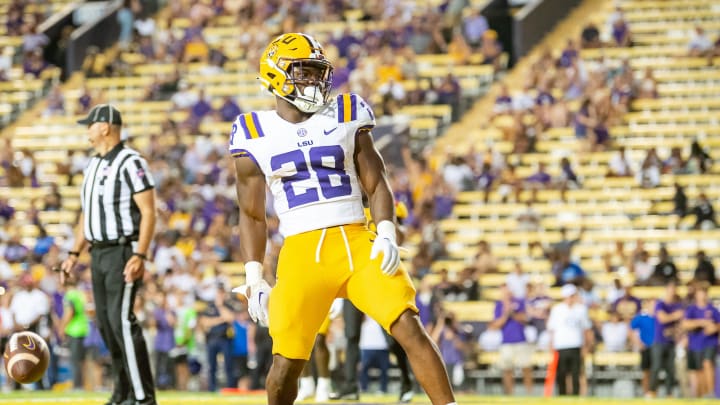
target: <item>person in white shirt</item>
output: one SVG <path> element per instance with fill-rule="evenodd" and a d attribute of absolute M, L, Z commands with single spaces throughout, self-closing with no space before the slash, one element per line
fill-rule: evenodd
<path fill-rule="evenodd" d="M 369 384 L 369 368 L 376 367 L 380 369 L 380 389 L 383 393 L 387 393 L 388 383 L 389 355 L 389 347 L 384 333 L 381 326 L 377 322 L 371 318 L 366 316 L 362 323 L 359 343 L 359 347 L 361 352 L 361 364 L 360 383 L 362 391 L 367 392 Z"/>
<path fill-rule="evenodd" d="M 514 298 L 524 299 L 527 294 L 527 287 L 530 281 L 530 276 L 523 272 L 522 264 L 517 259 L 514 263 L 514 271 L 507 275 L 506 284 L 509 290 Z"/>
<path fill-rule="evenodd" d="M 627 350 L 629 334 L 629 328 L 627 323 L 622 321 L 618 313 L 613 311 L 609 313 L 610 319 L 602 325 L 601 332 L 602 339 L 604 343 L 604 352 L 623 352 Z"/>
<path fill-rule="evenodd" d="M 624 146 L 620 146 L 618 150 L 617 154 L 613 155 L 609 162 L 609 169 L 608 176 L 615 177 L 628 177 L 633 176 L 632 163 L 626 153 L 626 150 Z"/>
<path fill-rule="evenodd" d="M 711 39 L 707 36 L 702 27 L 696 25 L 695 31 L 688 45 L 689 56 L 693 57 L 702 56 L 706 56 L 707 53 L 711 51 L 713 47 L 713 43 Z"/>
<path fill-rule="evenodd" d="M 556 377 L 559 395 L 579 395 L 580 389 L 580 370 L 582 362 L 581 353 L 581 348 L 591 346 L 592 342 L 591 323 L 586 306 L 579 300 L 577 287 L 572 284 L 567 284 L 562 287 L 561 294 L 564 301 L 552 307 L 547 326 L 550 336 L 550 349 L 558 352 L 558 363 Z M 572 390 L 570 391 L 566 381 L 569 375 L 572 380 Z"/>

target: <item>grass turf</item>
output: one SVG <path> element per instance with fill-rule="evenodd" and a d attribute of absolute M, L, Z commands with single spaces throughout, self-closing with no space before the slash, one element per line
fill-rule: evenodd
<path fill-rule="evenodd" d="M 621 402 L 625 405 L 646 405 L 649 401 L 642 399 L 585 398 L 552 398 L 530 397 L 498 397 L 471 395 L 458 395 L 458 404 L 463 405 L 526 405 L 530 404 L 547 405 L 609 405 Z M 80 405 L 102 405 L 108 397 L 109 393 L 59 392 L 32 392 L 23 391 L 0 394 L 0 404 L 55 405 L 67 404 Z M 224 395 L 208 393 L 184 392 L 161 392 L 158 396 L 159 405 L 187 405 L 191 404 L 210 405 L 259 405 L 267 403 L 263 394 L 244 395 Z M 397 395 L 361 395 L 361 402 L 349 402 L 354 405 L 397 403 Z M 719 404 L 718 400 L 699 400 L 689 401 L 685 399 L 661 399 L 651 401 L 652 405 L 707 404 Z M 423 395 L 416 395 L 413 404 L 429 404 L 429 400 Z M 300 404 L 312 404 L 314 401 L 304 401 Z M 329 402 L 335 405 L 342 405 L 342 402 Z"/>

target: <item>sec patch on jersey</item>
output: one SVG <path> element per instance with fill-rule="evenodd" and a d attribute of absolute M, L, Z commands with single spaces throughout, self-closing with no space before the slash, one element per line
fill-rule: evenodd
<path fill-rule="evenodd" d="M 49 349 L 44 339 L 35 333 L 28 331 L 24 331 L 13 334 L 7 342 L 3 356 L 6 370 L 8 376 L 19 383 L 24 384 L 28 384 L 40 380 L 48 368 L 50 357 Z"/>

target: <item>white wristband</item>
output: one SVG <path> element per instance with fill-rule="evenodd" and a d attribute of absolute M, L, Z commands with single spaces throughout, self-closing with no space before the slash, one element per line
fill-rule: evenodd
<path fill-rule="evenodd" d="M 246 285 L 254 285 L 260 282 L 261 278 L 262 280 L 263 267 L 261 263 L 256 261 L 252 261 L 244 263 L 245 275 L 246 279 L 245 280 Z"/>
<path fill-rule="evenodd" d="M 388 220 L 384 220 L 378 223 L 376 227 L 378 236 L 390 239 L 394 241 L 396 240 L 396 228 L 394 223 Z"/>

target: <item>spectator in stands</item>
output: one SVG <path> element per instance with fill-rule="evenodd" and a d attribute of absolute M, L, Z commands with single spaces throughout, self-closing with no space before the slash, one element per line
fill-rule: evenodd
<path fill-rule="evenodd" d="M 708 283 L 701 283 L 696 286 L 694 301 L 685 311 L 685 318 L 682 322 L 682 328 L 688 332 L 688 368 L 690 372 L 690 383 L 693 396 L 700 398 L 705 397 L 714 397 L 715 371 L 715 366 L 718 343 L 718 331 L 720 327 L 720 313 L 708 298 Z"/>
<path fill-rule="evenodd" d="M 530 276 L 524 272 L 521 262 L 515 259 L 514 264 L 513 271 L 509 273 L 506 279 L 506 285 L 508 290 L 514 298 L 525 299 L 528 292 L 528 287 L 530 284 Z"/>
<path fill-rule="evenodd" d="M 712 159 L 708 153 L 702 147 L 697 140 L 694 140 L 691 145 L 691 149 L 690 156 L 687 162 L 686 167 L 686 172 L 690 174 L 703 174 L 708 172 L 712 163 Z"/>
<path fill-rule="evenodd" d="M 588 130 L 593 128 L 596 126 L 595 121 L 592 117 L 591 107 L 591 101 L 588 97 L 582 100 L 579 110 L 575 113 L 574 122 L 575 137 L 581 141 L 586 141 L 589 135 Z"/>
<path fill-rule="evenodd" d="M 592 325 L 588 315 L 588 308 L 579 301 L 577 287 L 571 283 L 562 287 L 561 294 L 563 301 L 552 308 L 547 325 L 550 336 L 550 350 L 557 351 L 559 357 L 556 375 L 556 380 L 559 395 L 580 395 L 580 381 L 582 360 L 581 349 L 590 349 L 593 344 Z M 567 387 L 567 377 L 572 379 L 572 388 Z"/>
<path fill-rule="evenodd" d="M 636 179 L 640 187 L 645 188 L 653 188 L 659 186 L 661 180 L 660 176 L 661 176 L 660 170 L 661 164 L 660 160 L 657 155 L 655 148 L 649 148 L 647 154 L 641 166 L 641 169 L 637 172 Z"/>
<path fill-rule="evenodd" d="M 490 28 L 487 19 L 480 13 L 480 8 L 470 7 L 468 14 L 463 21 L 463 33 L 468 44 L 474 49 L 478 47 L 481 43 L 484 33 Z"/>
<path fill-rule="evenodd" d="M 526 206 L 524 210 L 516 214 L 515 217 L 518 223 L 518 230 L 523 231 L 530 231 L 535 232 L 540 229 L 541 216 L 538 211 L 533 208 L 533 202 L 529 199 L 525 204 Z"/>
<path fill-rule="evenodd" d="M 688 215 L 688 199 L 683 186 L 676 182 L 674 185 L 675 192 L 673 196 L 673 212 L 678 218 L 678 222 L 677 226 L 679 226 L 680 221 L 686 216 Z"/>
<path fill-rule="evenodd" d="M 32 53 L 36 51 L 40 51 L 42 53 L 44 47 L 49 44 L 49 39 L 46 35 L 42 33 L 37 31 L 37 23 L 31 23 L 23 26 L 23 53 L 27 55 L 28 53 Z"/>
<path fill-rule="evenodd" d="M 632 286 L 629 282 L 622 287 L 622 295 L 612 303 L 610 310 L 618 313 L 625 322 L 630 322 L 635 315 L 641 311 L 641 300 L 632 294 Z"/>
<path fill-rule="evenodd" d="M 488 28 L 483 34 L 481 42 L 480 51 L 483 57 L 482 64 L 492 64 L 497 71 L 500 67 L 502 51 L 502 46 L 498 40 L 498 35 L 496 31 Z"/>
<path fill-rule="evenodd" d="M 684 317 L 685 311 L 676 290 L 676 284 L 673 280 L 667 284 L 664 297 L 656 302 L 654 310 L 655 326 L 653 341 L 651 348 L 651 372 L 649 390 L 649 397 L 656 397 L 660 381 L 659 377 L 661 369 L 665 371 L 666 396 L 671 397 L 675 383 L 675 348 L 680 322 Z"/>
<path fill-rule="evenodd" d="M 563 157 L 560 162 L 560 172 L 556 181 L 560 190 L 562 200 L 567 201 L 566 193 L 568 189 L 576 189 L 581 187 L 581 183 L 574 169 L 573 169 L 569 160 L 567 157 Z"/>
<path fill-rule="evenodd" d="M 632 163 L 629 157 L 627 156 L 625 147 L 621 145 L 618 148 L 617 153 L 613 155 L 609 163 L 609 170 L 607 174 L 608 177 L 629 177 L 633 175 Z"/>
<path fill-rule="evenodd" d="M 693 36 L 688 44 L 688 55 L 692 57 L 708 56 L 708 55 L 713 49 L 713 42 L 705 32 L 705 31 L 701 26 L 697 25 L 694 30 Z"/>
<path fill-rule="evenodd" d="M 376 321 L 369 317 L 365 316 L 362 322 L 359 344 L 361 357 L 360 364 L 360 387 L 363 392 L 368 392 L 370 377 L 369 372 L 370 368 L 376 368 L 380 370 L 380 392 L 387 393 L 389 379 L 388 376 L 388 370 L 390 365 L 389 354 L 389 346 L 382 328 Z"/>
<path fill-rule="evenodd" d="M 513 100 L 509 92 L 507 85 L 503 83 L 501 85 L 499 93 L 495 100 L 493 111 L 493 115 L 510 114 L 513 108 Z"/>
<path fill-rule="evenodd" d="M 44 60 L 42 56 L 42 49 L 37 49 L 27 54 L 23 63 L 23 71 L 25 75 L 30 75 L 37 79 L 39 78 L 48 65 Z"/>
<path fill-rule="evenodd" d="M 661 246 L 659 253 L 659 260 L 649 281 L 650 285 L 664 286 L 671 282 L 676 283 L 679 281 L 677 268 L 670 257 L 667 249 L 665 246 Z"/>
<path fill-rule="evenodd" d="M 486 204 L 489 200 L 490 194 L 492 190 L 495 179 L 495 174 L 489 162 L 482 163 L 482 170 L 477 177 L 477 186 L 478 190 L 484 191 L 484 195 L 483 199 Z"/>
<path fill-rule="evenodd" d="M 718 285 L 714 266 L 712 262 L 706 255 L 704 250 L 699 250 L 696 254 L 697 262 L 696 267 L 694 272 L 693 281 L 698 282 L 707 282 L 710 286 Z"/>
<path fill-rule="evenodd" d="M 627 351 L 629 336 L 629 324 L 621 319 L 618 313 L 610 310 L 608 320 L 601 325 L 601 335 L 605 352 L 623 352 Z"/>
<path fill-rule="evenodd" d="M 178 83 L 178 92 L 173 95 L 171 99 L 175 108 L 180 110 L 189 109 L 199 101 L 199 97 L 197 93 L 192 89 L 186 81 L 182 80 Z"/>
<path fill-rule="evenodd" d="M 536 172 L 525 179 L 525 187 L 531 191 L 531 196 L 530 201 L 537 202 L 537 190 L 543 190 L 548 189 L 551 185 L 552 179 L 551 175 L 546 172 L 546 164 L 543 162 L 538 162 L 537 172 Z"/>
<path fill-rule="evenodd" d="M 567 284 L 582 285 L 587 276 L 586 272 L 583 269 L 580 264 L 572 261 L 569 255 L 565 254 L 558 254 L 559 258 L 557 261 L 558 266 L 557 268 L 558 272 L 556 275 L 557 281 L 557 285 L 563 285 Z"/>
<path fill-rule="evenodd" d="M 173 377 L 174 373 L 170 353 L 175 346 L 174 329 L 177 321 L 175 313 L 170 305 L 166 291 L 159 290 L 156 296 L 156 300 L 151 322 L 155 329 L 154 349 L 155 359 L 155 378 L 158 389 L 171 389 L 174 385 Z"/>
<path fill-rule="evenodd" d="M 588 23 L 582 30 L 581 35 L 581 45 L 582 49 L 590 49 L 603 47 L 600 38 L 600 32 L 596 25 L 592 23 Z"/>
<path fill-rule="evenodd" d="M 476 271 L 474 267 L 465 267 L 459 274 L 457 284 L 458 291 L 457 295 L 458 301 L 475 301 L 480 299 L 480 287 Z"/>
<path fill-rule="evenodd" d="M 3 254 L 5 260 L 10 263 L 19 263 L 29 260 L 30 249 L 22 244 L 20 235 L 19 230 L 15 230 L 10 236 L 10 237 L 6 244 Z"/>
<path fill-rule="evenodd" d="M 528 321 L 528 316 L 525 307 L 525 301 L 519 297 L 514 297 L 507 284 L 499 286 L 500 298 L 495 304 L 494 319 L 488 327 L 502 331 L 502 343 L 500 348 L 499 367 L 503 372 L 503 390 L 505 395 L 512 395 L 514 386 L 514 369 L 518 368 L 522 370 L 526 395 L 532 395 L 532 370 L 531 366 L 532 348 L 528 343 L 524 331 L 525 325 Z"/>
<path fill-rule="evenodd" d="M 511 164 L 506 164 L 504 168 L 501 171 L 499 180 L 498 193 L 501 197 L 501 201 L 505 204 L 508 200 L 508 196 L 512 194 L 515 202 L 520 202 L 520 194 L 522 191 L 522 182 L 515 172 L 515 166 Z"/>
<path fill-rule="evenodd" d="M 455 191 L 463 191 L 472 190 L 474 187 L 474 175 L 470 167 L 462 156 L 455 156 L 450 158 L 448 162 L 443 169 L 442 175 L 445 182 Z"/>
<path fill-rule="evenodd" d="M 693 229 L 713 229 L 718 227 L 713 206 L 704 192 L 701 192 L 698 197 L 698 204 L 692 209 L 696 219 Z"/>
<path fill-rule="evenodd" d="M 662 173 L 665 174 L 669 173 L 676 174 L 683 174 L 685 170 L 686 161 L 682 155 L 682 149 L 679 147 L 672 147 L 671 149 L 670 156 L 666 160 L 662 162 Z"/>
<path fill-rule="evenodd" d="M 231 122 L 235 120 L 235 118 L 243 112 L 235 101 L 232 96 L 225 96 L 224 101 L 220 108 L 217 110 L 218 119 L 223 122 Z"/>
<path fill-rule="evenodd" d="M 4 197 L 0 197 L 0 219 L 2 219 L 6 222 L 10 221 L 13 217 L 15 213 L 15 209 L 9 204 L 8 199 Z"/>
<path fill-rule="evenodd" d="M 531 343 L 537 343 L 538 348 L 544 350 L 548 350 L 548 334 L 546 330 L 546 324 L 549 317 L 550 311 L 553 304 L 553 299 L 547 295 L 546 289 L 546 285 L 542 280 L 528 285 L 526 301 L 526 307 L 529 318 L 528 328 L 535 328 L 534 333 L 530 333 L 526 336 Z M 534 334 L 535 341 L 531 341 Z"/>
<path fill-rule="evenodd" d="M 655 331 L 655 319 L 652 314 L 655 303 L 652 299 L 643 300 L 641 313 L 639 313 L 631 320 L 630 325 L 632 332 L 630 335 L 634 351 L 640 351 L 640 369 L 642 373 L 641 385 L 643 394 L 648 396 L 650 392 L 651 360 L 651 348 L 653 344 Z"/>
<path fill-rule="evenodd" d="M 471 55 L 472 50 L 466 41 L 460 29 L 455 29 L 453 35 L 452 39 L 448 45 L 447 50 L 448 54 L 455 65 L 464 65 L 469 63 L 469 59 Z"/>
<path fill-rule="evenodd" d="M 218 389 L 217 380 L 217 355 L 222 354 L 224 359 L 226 382 L 227 386 L 232 386 L 233 367 L 231 352 L 231 342 L 229 338 L 229 329 L 232 328 L 232 323 L 234 319 L 232 306 L 227 303 L 225 289 L 223 285 L 218 285 L 214 292 L 215 301 L 208 302 L 206 310 L 200 314 L 199 320 L 199 324 L 201 328 L 205 333 L 207 348 L 208 374 L 208 390 L 214 392 Z"/>
<path fill-rule="evenodd" d="M 651 277 L 654 271 L 654 266 L 650 263 L 648 251 L 643 249 L 635 254 L 631 264 L 630 271 L 635 275 L 636 285 L 648 285 Z"/>
<path fill-rule="evenodd" d="M 65 106 L 64 99 L 61 88 L 58 86 L 54 86 L 47 98 L 47 103 L 45 109 L 43 113 L 43 117 L 49 117 L 55 115 L 63 115 L 65 112 Z"/>
<path fill-rule="evenodd" d="M 614 45 L 618 47 L 632 47 L 632 36 L 629 25 L 622 15 L 612 23 L 612 36 L 615 43 Z"/>
<path fill-rule="evenodd" d="M 482 276 L 484 274 L 490 274 L 499 272 L 498 265 L 498 261 L 496 257 L 492 254 L 490 246 L 487 241 L 481 240 L 478 245 L 478 252 L 475 257 L 475 268 L 479 276 Z"/>
<path fill-rule="evenodd" d="M 452 73 L 448 73 L 442 80 L 436 89 L 437 95 L 437 104 L 446 104 L 452 106 L 452 120 L 455 121 L 459 120 L 460 114 L 461 88 L 458 80 Z"/>
<path fill-rule="evenodd" d="M 431 330 L 431 336 L 433 340 L 437 345 L 446 366 L 451 376 L 452 384 L 456 387 L 461 386 L 465 378 L 463 365 L 465 360 L 464 355 L 465 345 L 464 336 L 461 335 L 460 327 L 455 318 L 454 314 L 446 312 L 438 316 L 438 320 Z"/>
<path fill-rule="evenodd" d="M 646 67 L 644 75 L 641 79 L 636 82 L 636 88 L 635 93 L 637 99 L 653 99 L 658 97 L 657 82 L 656 78 L 654 76 L 654 72 L 652 67 Z"/>
<path fill-rule="evenodd" d="M 132 40 L 134 20 L 134 14 L 132 8 L 132 4 L 133 0 L 124 0 L 122 8 L 117 13 L 117 21 L 120 27 L 120 31 L 118 39 L 120 48 L 123 49 L 128 49 Z"/>

